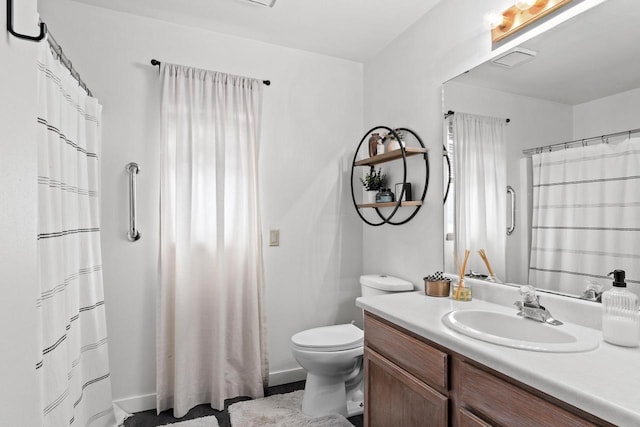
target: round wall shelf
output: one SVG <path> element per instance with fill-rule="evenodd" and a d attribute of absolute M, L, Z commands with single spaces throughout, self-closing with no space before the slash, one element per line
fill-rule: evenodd
<path fill-rule="evenodd" d="M 364 222 L 372 226 L 379 226 L 384 224 L 401 225 L 411 220 L 417 213 L 423 204 L 428 187 L 429 179 L 429 162 L 427 149 L 418 135 L 410 129 L 404 128 L 392 128 L 385 126 L 376 126 L 365 133 L 355 151 L 351 171 L 351 195 L 357 213 Z M 370 167 L 372 173 L 375 169 L 375 165 L 402 160 L 403 169 L 402 192 L 395 202 L 369 203 L 357 203 L 354 191 L 354 171 L 360 167 Z M 388 135 L 392 135 L 396 141 L 401 141 L 399 133 L 411 134 L 418 143 L 420 147 L 410 147 L 400 143 L 400 148 L 380 154 L 357 160 L 358 154 L 364 142 L 378 130 L 386 130 Z M 410 200 L 402 201 L 407 181 L 407 157 L 423 156 L 425 168 L 424 188 L 419 200 Z M 414 208 L 413 212 L 406 218 L 400 221 L 392 220 L 400 208 Z M 364 209 L 374 209 L 380 221 L 376 222 L 368 220 L 360 210 Z M 393 210 L 388 212 L 389 207 Z"/>

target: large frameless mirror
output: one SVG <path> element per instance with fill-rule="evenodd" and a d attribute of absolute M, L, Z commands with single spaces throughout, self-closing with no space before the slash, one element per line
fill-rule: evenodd
<path fill-rule="evenodd" d="M 445 148 L 451 162 L 452 185 L 444 205 L 444 237 L 445 271 L 456 272 L 456 258 L 469 249 L 472 253 L 466 272 L 483 277 L 490 272 L 477 251 L 484 250 L 497 280 L 505 283 L 530 284 L 536 288 L 595 300 L 600 291 L 612 286 L 607 274 L 615 269 L 626 270 L 629 290 L 640 293 L 640 106 L 640 1 L 618 0 L 605 2 L 524 43 L 506 57 L 493 59 L 444 84 Z"/>

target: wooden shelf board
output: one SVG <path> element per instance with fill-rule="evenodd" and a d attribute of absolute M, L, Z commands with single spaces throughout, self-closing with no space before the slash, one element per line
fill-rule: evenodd
<path fill-rule="evenodd" d="M 381 203 L 377 203 L 359 204 L 356 206 L 359 208 L 380 208 L 395 207 L 396 202 L 385 202 Z M 401 207 L 418 206 L 422 205 L 422 201 L 401 201 Z"/>
<path fill-rule="evenodd" d="M 389 152 L 371 157 L 364 159 L 355 162 L 355 166 L 370 166 L 402 158 L 402 150 L 400 149 Z M 423 154 L 427 152 L 427 148 L 405 147 L 405 156 L 410 157 L 416 155 Z"/>

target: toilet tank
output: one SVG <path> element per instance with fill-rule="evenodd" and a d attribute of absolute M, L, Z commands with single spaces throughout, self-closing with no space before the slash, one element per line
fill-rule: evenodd
<path fill-rule="evenodd" d="M 361 296 L 370 296 L 388 294 L 396 292 L 401 292 L 412 291 L 414 288 L 412 283 L 402 279 L 386 275 L 364 275 L 360 277 L 361 291 Z"/>

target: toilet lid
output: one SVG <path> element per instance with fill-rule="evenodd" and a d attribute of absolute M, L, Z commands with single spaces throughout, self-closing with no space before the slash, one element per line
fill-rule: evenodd
<path fill-rule="evenodd" d="M 364 337 L 364 332 L 359 328 L 351 324 L 338 325 L 315 328 L 300 332 L 292 336 L 291 341 L 293 345 L 302 348 L 315 351 L 335 351 L 352 349 L 363 345 Z"/>

